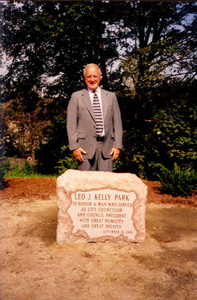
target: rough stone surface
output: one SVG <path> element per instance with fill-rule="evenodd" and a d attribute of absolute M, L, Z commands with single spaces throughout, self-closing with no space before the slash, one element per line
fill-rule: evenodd
<path fill-rule="evenodd" d="M 136 175 L 128 173 L 94 172 L 90 172 L 74 170 L 67 170 L 65 173 L 58 177 L 57 182 L 58 225 L 57 228 L 57 244 L 75 244 L 77 243 L 114 241 L 127 242 L 140 242 L 145 240 L 145 212 L 147 196 L 147 186 Z"/>

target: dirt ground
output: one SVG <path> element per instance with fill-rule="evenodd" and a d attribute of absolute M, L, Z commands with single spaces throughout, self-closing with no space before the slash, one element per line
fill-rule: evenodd
<path fill-rule="evenodd" d="M 149 299 L 197 300 L 197 194 L 187 198 L 178 197 L 174 198 L 169 195 L 161 195 L 155 188 L 159 186 L 158 182 L 143 182 L 148 185 L 148 194 L 146 214 L 146 240 L 142 243 L 116 243 L 110 242 L 60 246 L 56 244 L 57 213 L 56 192 L 56 181 L 53 177 L 44 179 L 13 179 L 7 180 L 7 187 L 0 194 L 1 217 L 0 228 L 1 246 L 0 293 L 0 300 L 94 300 L 142 300 Z"/>

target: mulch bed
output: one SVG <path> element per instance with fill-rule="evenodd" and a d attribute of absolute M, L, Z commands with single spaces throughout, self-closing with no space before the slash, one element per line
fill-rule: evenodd
<path fill-rule="evenodd" d="M 32 200 L 35 199 L 48 200 L 48 199 L 56 197 L 56 178 L 35 178 L 31 179 L 23 178 L 15 178 L 13 179 L 5 179 L 6 187 L 0 191 L 0 199 L 7 201 L 11 201 L 16 202 L 22 199 Z M 173 197 L 168 194 L 162 194 L 157 189 L 161 184 L 157 181 L 150 181 L 142 180 L 148 187 L 148 192 L 147 203 L 164 204 L 169 204 L 181 206 L 197 207 L 197 193 L 194 193 L 193 195 L 186 198 L 180 197 Z"/>

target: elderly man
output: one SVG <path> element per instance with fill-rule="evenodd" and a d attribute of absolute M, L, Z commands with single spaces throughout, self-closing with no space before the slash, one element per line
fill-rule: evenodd
<path fill-rule="evenodd" d="M 116 160 L 120 154 L 120 150 L 122 147 L 122 125 L 121 116 L 116 96 L 115 94 L 100 88 L 101 73 L 99 67 L 95 64 L 88 64 L 84 70 L 84 78 L 87 88 L 73 93 L 68 105 L 67 112 L 67 129 L 70 149 L 73 151 L 74 158 L 78 159 L 79 166 L 79 170 L 86 171 L 112 171 L 112 161 Z"/>

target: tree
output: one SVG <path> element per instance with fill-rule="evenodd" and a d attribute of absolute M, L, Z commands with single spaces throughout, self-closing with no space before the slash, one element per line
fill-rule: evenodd
<path fill-rule="evenodd" d="M 19 106 L 24 123 L 29 114 L 35 120 L 34 124 L 40 124 L 40 129 L 34 132 L 36 136 L 37 145 L 35 149 L 40 148 L 45 149 L 51 145 L 57 145 L 53 136 L 43 125 L 43 120 L 50 122 L 49 127 L 58 135 L 58 147 L 64 147 L 66 139 L 58 129 L 61 125 L 65 128 L 67 102 L 72 92 L 84 87 L 82 70 L 85 64 L 91 62 L 98 63 L 101 67 L 103 75 L 103 86 L 116 92 L 119 97 L 124 127 L 129 132 L 134 121 L 139 121 L 135 125 L 135 129 L 140 134 L 135 138 L 146 137 L 148 130 L 154 127 L 152 111 L 160 102 L 164 98 L 165 90 L 160 87 L 174 83 L 172 79 L 179 75 L 180 84 L 183 80 L 193 80 L 196 73 L 196 3 L 187 2 L 145 2 L 87 1 L 75 2 L 59 1 L 26 1 L 17 7 L 13 1 L 6 6 L 4 13 L 3 49 L 12 61 L 3 80 L 3 101 L 9 104 L 6 109 L 14 109 Z M 17 117 L 13 111 L 11 115 L 13 122 L 19 124 Z M 55 161 L 61 151 L 51 151 Z M 45 112 L 42 116 L 40 108 L 41 102 L 45 108 Z M 17 145 L 15 136 L 12 144 Z M 137 153 L 136 163 L 138 164 L 139 153 Z M 132 140 L 129 147 L 133 147 Z M 121 59 L 121 67 L 118 60 Z M 143 145 L 144 140 L 140 140 Z M 36 144 L 32 140 L 32 145 Z"/>
<path fill-rule="evenodd" d="M 39 99 L 35 92 L 30 92 L 29 95 L 28 102 L 26 98 L 18 98 L 13 101 L 9 101 L 5 103 L 1 104 L 1 114 L 4 120 L 4 144 L 8 155 L 11 156 L 10 150 L 12 149 L 12 154 L 16 154 L 24 158 L 31 157 L 34 165 L 35 163 L 35 151 L 40 148 L 41 143 L 46 142 L 46 137 L 44 137 L 44 131 L 49 123 L 49 119 L 47 115 L 47 105 L 50 100 L 43 98 Z"/>
<path fill-rule="evenodd" d="M 164 164 L 168 168 L 172 169 L 175 162 L 180 166 L 190 168 L 197 170 L 197 155 L 196 151 L 197 143 L 197 100 L 196 93 L 197 89 L 196 80 L 193 83 L 185 82 L 181 84 L 178 81 L 176 86 L 176 82 L 174 82 L 173 88 L 165 86 L 165 89 L 168 90 L 167 96 L 163 100 L 166 105 L 161 105 L 155 108 L 153 112 L 154 118 L 154 125 L 152 133 L 152 137 L 153 141 L 151 142 L 159 152 L 159 162 Z M 173 91 L 176 87 L 176 93 Z"/>
<path fill-rule="evenodd" d="M 46 121 L 50 119 L 52 123 L 56 116 L 66 117 L 66 109 L 68 100 L 72 92 L 83 87 L 83 77 L 82 70 L 86 63 L 93 61 L 100 64 L 104 77 L 103 84 L 108 87 L 106 76 L 106 65 L 107 57 L 103 46 L 102 35 L 104 28 L 102 24 L 102 19 L 99 14 L 101 8 L 99 3 L 47 2 L 33 2 L 29 1 L 18 7 L 13 3 L 9 4 L 4 11 L 4 27 L 3 44 L 6 54 L 12 58 L 12 62 L 8 69 L 8 73 L 4 77 L 4 101 L 11 104 L 6 106 L 6 114 L 11 115 L 12 125 L 15 124 L 15 129 L 11 131 L 8 123 L 6 136 L 8 141 L 15 145 L 23 156 L 26 151 L 30 147 L 32 157 L 40 142 L 40 138 L 45 127 L 40 112 L 40 105 L 43 101 L 43 95 L 47 95 L 52 101 L 46 105 L 47 113 L 45 112 Z M 28 143 L 29 147 L 23 146 L 27 144 L 27 138 L 30 138 Z"/>
<path fill-rule="evenodd" d="M 132 77 L 135 88 L 136 99 L 144 98 L 140 101 L 143 107 L 145 95 L 164 78 L 159 75 L 170 67 L 176 68 L 175 63 L 179 63 L 177 72 L 185 70 L 183 76 L 196 75 L 195 55 L 196 43 L 196 31 L 195 27 L 196 17 L 193 21 L 187 17 L 197 12 L 195 3 L 136 2 L 111 2 L 107 3 L 97 2 L 58 2 L 44 1 L 36 2 L 26 1 L 22 6 L 18 7 L 11 3 L 5 10 L 4 33 L 4 48 L 7 54 L 11 56 L 13 60 L 5 80 L 6 86 L 9 91 L 18 90 L 22 86 L 26 89 L 36 88 L 36 91 L 41 91 L 44 86 L 46 92 L 58 99 L 61 113 L 63 104 L 73 91 L 83 86 L 82 74 L 81 69 L 87 62 L 94 61 L 102 66 L 104 86 L 108 87 L 106 76 L 106 67 L 125 54 L 126 58 L 123 64 L 126 77 Z M 46 86 L 45 78 L 51 78 L 50 85 Z"/>
<path fill-rule="evenodd" d="M 13 58 L 13 60 L 5 80 L 7 87 L 18 92 L 19 86 L 25 86 L 27 90 L 36 87 L 36 91 L 41 91 L 44 86 L 46 89 L 46 82 L 43 82 L 43 78 L 51 78 L 52 80 L 46 90 L 50 96 L 54 96 L 60 101 L 61 111 L 62 109 L 62 101 L 69 98 L 70 94 L 75 90 L 83 86 L 83 77 L 82 70 L 85 64 L 92 61 L 101 65 L 104 76 L 104 82 L 106 82 L 106 63 L 108 58 L 109 52 L 105 52 L 102 39 L 102 35 L 105 27 L 101 16 L 101 4 L 88 2 L 87 3 L 79 2 L 72 3 L 68 2 L 35 2 L 27 1 L 20 7 L 16 7 L 11 3 L 5 10 L 4 33 L 4 48 L 7 54 Z"/>
<path fill-rule="evenodd" d="M 153 90 L 158 86 L 165 80 L 172 80 L 174 76 L 178 77 L 182 80 L 190 78 L 191 80 L 196 74 L 196 67 L 195 58 L 196 48 L 195 31 L 192 26 L 196 23 L 196 12 L 197 6 L 193 3 L 180 3 L 172 2 L 168 3 L 162 2 L 134 2 L 128 5 L 128 9 L 123 19 L 124 25 L 127 30 L 123 37 L 125 42 L 126 52 L 125 59 L 122 60 L 122 65 L 124 70 L 124 74 L 127 79 L 132 79 L 132 87 L 130 81 L 130 87 L 134 92 L 133 97 L 137 106 L 135 107 L 136 117 L 142 124 L 147 116 L 148 101 L 152 101 Z"/>

